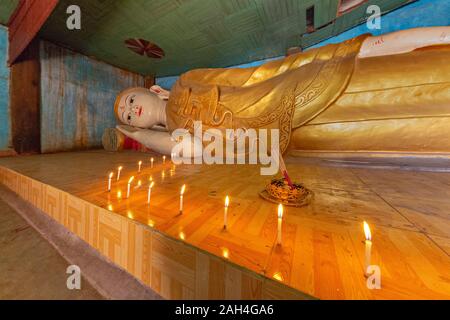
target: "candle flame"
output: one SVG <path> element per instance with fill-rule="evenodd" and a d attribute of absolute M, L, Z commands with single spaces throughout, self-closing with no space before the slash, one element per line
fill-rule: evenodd
<path fill-rule="evenodd" d="M 150 189 L 152 189 L 154 185 L 154 181 L 152 181 L 149 186 Z"/>
<path fill-rule="evenodd" d="M 150 183 L 151 182 L 153 181 L 153 177 L 151 175 L 149 178 Z"/>
<path fill-rule="evenodd" d="M 150 227 L 154 227 L 154 221 L 150 219 L 148 220 L 148 224 Z"/>
<path fill-rule="evenodd" d="M 109 177 L 110 180 L 113 176 L 115 174 L 112 172 L 110 172 Z"/>
<path fill-rule="evenodd" d="M 278 218 L 281 219 L 282 219 L 283 215 L 283 205 L 281 204 L 279 204 L 278 209 Z"/>
<path fill-rule="evenodd" d="M 128 184 L 131 184 L 134 179 L 134 175 L 133 177 L 132 175 L 128 181 Z"/>
<path fill-rule="evenodd" d="M 182 240 L 185 240 L 185 236 L 184 232 L 180 232 L 179 234 L 179 238 Z"/>
<path fill-rule="evenodd" d="M 138 183 L 139 188 L 142 184 L 142 181 L 140 179 L 138 182 Z"/>
<path fill-rule="evenodd" d="M 150 160 L 151 160 L 152 163 L 154 160 L 153 156 Z"/>
<path fill-rule="evenodd" d="M 110 203 L 108 206 L 108 210 L 111 211 L 113 211 L 113 207 Z"/>
<path fill-rule="evenodd" d="M 123 196 L 122 195 L 121 191 L 119 191 L 117 192 L 117 196 L 119 199 Z"/>
<path fill-rule="evenodd" d="M 275 274 L 274 272 L 273 278 L 281 282 L 283 282 L 283 277 L 281 272 L 276 272 Z"/>
<path fill-rule="evenodd" d="M 120 171 L 124 168 L 121 166 L 120 166 L 118 167 L 118 171 Z"/>
<path fill-rule="evenodd" d="M 142 165 L 142 161 L 140 161 L 139 160 L 138 165 Z"/>
<path fill-rule="evenodd" d="M 227 207 L 228 209 L 229 203 L 229 196 L 226 196 L 225 201 L 225 207 Z"/>
<path fill-rule="evenodd" d="M 185 191 L 186 187 L 186 185 L 183 185 L 181 188 L 180 195 L 183 195 Z"/>
<path fill-rule="evenodd" d="M 366 240 L 370 241 L 372 240 L 371 231 L 369 226 L 365 220 L 363 223 L 365 236 Z"/>
<path fill-rule="evenodd" d="M 128 218 L 133 219 L 134 217 L 132 212 L 130 211 L 128 211 L 127 214 Z"/>
<path fill-rule="evenodd" d="M 228 259 L 229 257 L 229 250 L 227 248 L 223 248 L 222 250 L 222 254 L 224 258 Z"/>

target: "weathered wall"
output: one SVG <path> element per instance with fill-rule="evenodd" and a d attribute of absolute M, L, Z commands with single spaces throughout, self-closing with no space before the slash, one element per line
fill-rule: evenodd
<path fill-rule="evenodd" d="M 6 150 L 10 147 L 11 141 L 10 119 L 9 100 L 9 77 L 10 71 L 7 65 L 7 57 L 8 35 L 6 27 L 0 26 L 0 152 Z"/>
<path fill-rule="evenodd" d="M 144 78 L 139 75 L 125 71 L 47 42 L 42 40 L 40 49 L 41 65 L 41 152 L 52 152 L 96 147 L 101 146 L 101 137 L 105 128 L 112 127 L 116 124 L 113 107 L 117 93 L 129 86 L 144 86 Z"/>
<path fill-rule="evenodd" d="M 338 43 L 365 33 L 370 33 L 377 35 L 395 31 L 418 27 L 439 26 L 443 26 L 450 25 L 450 0 L 419 0 L 382 16 L 381 25 L 381 29 L 377 30 L 369 30 L 365 23 L 351 29 L 336 36 L 319 43 L 311 47 L 319 47 L 331 43 Z M 156 83 L 165 89 L 170 89 L 178 78 L 178 76 L 162 77 L 156 79 Z M 246 67 L 257 66 L 269 61 L 277 58 L 256 61 L 247 64 L 231 67 Z"/>

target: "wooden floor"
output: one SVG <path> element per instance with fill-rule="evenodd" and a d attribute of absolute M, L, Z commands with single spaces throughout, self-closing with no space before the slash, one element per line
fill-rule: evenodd
<path fill-rule="evenodd" d="M 275 279 L 303 292 L 322 299 L 450 299 L 450 173 L 391 169 L 330 166 L 320 159 L 316 162 L 287 159 L 288 170 L 295 181 L 301 182 L 315 193 L 315 197 L 311 205 L 301 208 L 286 207 L 283 226 L 283 246 L 276 246 L 277 219 L 277 205 L 261 199 L 258 194 L 272 178 L 259 175 L 259 167 L 242 165 L 230 166 L 187 165 L 174 166 L 168 159 L 164 165 L 156 154 L 154 169 L 150 168 L 150 155 L 139 153 L 108 153 L 104 151 L 88 151 L 0 159 L 1 165 L 65 191 L 83 199 L 149 226 L 267 277 Z M 364 219 L 371 225 L 373 238 L 373 264 L 381 266 L 382 290 L 368 290 L 363 272 L 364 256 L 364 236 L 362 226 Z M 113 180 L 112 193 L 107 192 L 107 175 L 121 164 L 124 168 L 120 182 Z M 223 231 L 223 205 L 226 194 L 230 196 L 229 230 Z M 132 175 L 136 176 L 134 183 L 142 181 L 142 188 L 133 188 L 130 199 L 125 199 L 127 179 Z M 184 183 L 187 187 L 184 199 L 184 214 L 179 216 L 179 190 Z M 146 203 L 149 176 L 155 181 L 150 207 Z M 142 173 L 137 173 L 138 160 L 144 161 Z M 122 198 L 117 198 L 118 191 L 122 192 Z"/>

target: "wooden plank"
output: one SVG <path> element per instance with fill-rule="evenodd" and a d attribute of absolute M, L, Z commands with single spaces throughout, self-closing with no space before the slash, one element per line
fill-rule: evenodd
<path fill-rule="evenodd" d="M 9 58 L 8 62 L 11 66 L 25 49 L 30 44 L 55 8 L 59 0 L 22 0 L 9 22 Z"/>
<path fill-rule="evenodd" d="M 368 168 L 354 168 L 330 166 L 324 163 L 287 158 L 286 162 L 292 179 L 302 182 L 315 193 L 313 204 L 300 208 L 286 208 L 283 223 L 283 242 L 281 247 L 276 244 L 276 205 L 262 200 L 257 193 L 271 178 L 259 176 L 259 168 L 252 166 L 225 166 L 179 165 L 173 170 L 169 160 L 164 165 L 158 155 L 127 152 L 119 153 L 92 151 L 0 159 L 0 181 L 75 232 L 85 235 L 85 239 L 113 261 L 130 272 L 167 298 L 193 298 L 306 299 L 312 296 L 324 299 L 450 299 L 450 266 L 449 247 L 450 221 L 448 217 L 450 173 L 417 172 Z M 380 267 L 382 288 L 377 290 L 368 289 L 364 275 L 364 239 L 362 228 L 363 219 L 371 225 L 373 238 L 372 263 Z M 151 174 L 155 182 L 151 205 L 146 205 L 146 188 L 133 187 L 130 199 L 117 198 L 117 191 L 125 192 L 128 178 L 131 174 L 146 184 Z M 106 191 L 107 173 L 120 165 L 124 166 L 121 182 L 114 182 L 112 193 Z M 230 194 L 229 230 L 223 231 L 223 198 Z M 184 215 L 178 215 L 179 186 L 187 184 Z M 138 160 L 145 160 L 142 172 L 137 174 Z M 83 227 L 83 215 L 93 216 Z M 151 169 L 149 159 L 152 155 L 157 161 Z M 162 171 L 168 172 L 163 179 Z"/>

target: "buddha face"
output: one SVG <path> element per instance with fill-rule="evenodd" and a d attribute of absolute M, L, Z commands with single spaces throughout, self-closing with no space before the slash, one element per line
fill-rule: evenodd
<path fill-rule="evenodd" d="M 120 93 L 116 99 L 115 108 L 116 115 L 120 122 L 134 127 L 145 128 L 150 128 L 157 124 L 158 120 L 158 112 L 165 106 L 165 102 L 155 94 L 148 89 L 144 88 L 130 88 Z"/>

